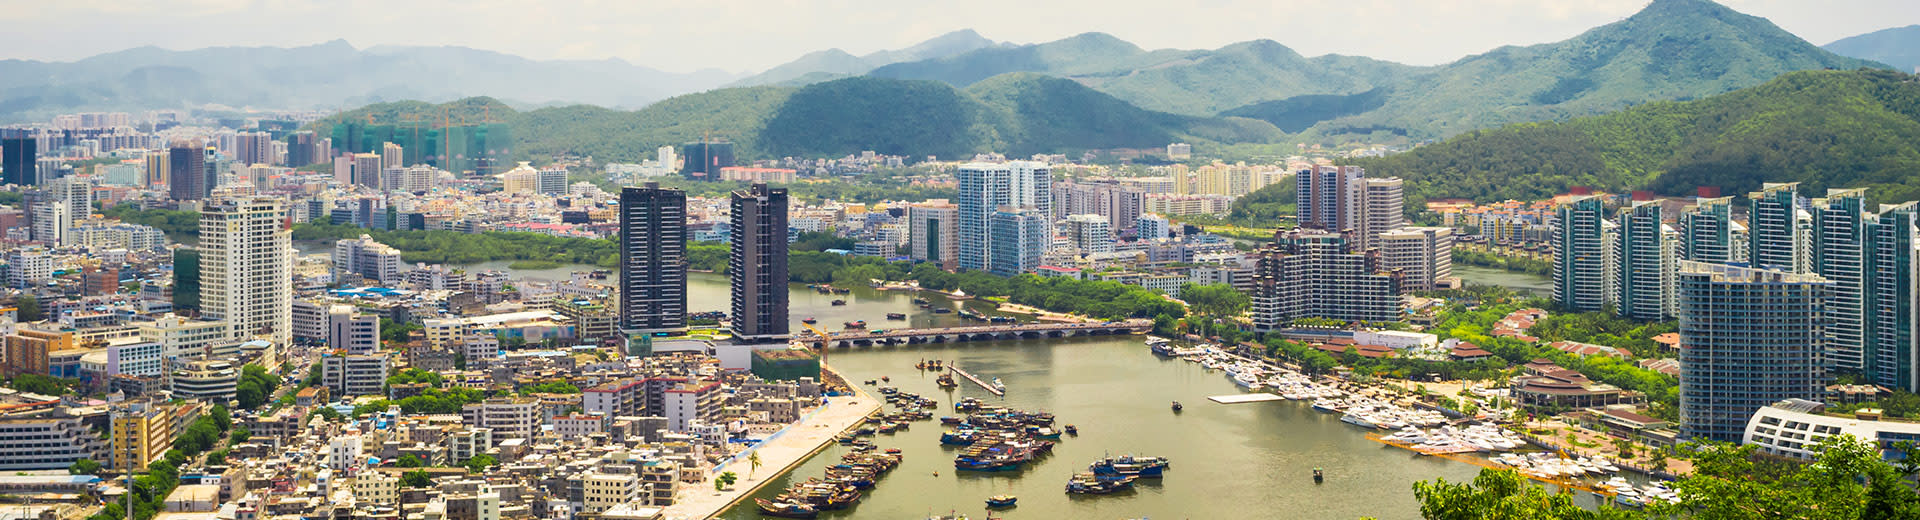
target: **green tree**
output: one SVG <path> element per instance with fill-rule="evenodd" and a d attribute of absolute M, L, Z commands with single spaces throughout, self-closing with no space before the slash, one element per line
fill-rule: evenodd
<path fill-rule="evenodd" d="M 247 442 L 250 438 L 251 434 L 250 430 L 244 426 L 233 428 L 229 436 L 229 440 L 230 444 L 239 444 Z"/>
<path fill-rule="evenodd" d="M 399 457 L 395 462 L 395 467 L 406 468 L 416 468 L 423 467 L 424 463 L 420 457 L 412 454 L 407 454 Z"/>
<path fill-rule="evenodd" d="M 83 458 L 75 461 L 69 468 L 70 475 L 96 475 L 103 467 L 97 462 L 87 458 Z"/>
<path fill-rule="evenodd" d="M 21 323 L 41 321 L 45 318 L 38 300 L 35 296 L 23 294 L 17 298 L 14 304 L 17 310 L 16 318 Z"/>
<path fill-rule="evenodd" d="M 463 465 L 468 469 L 470 473 L 483 473 L 487 467 L 497 465 L 495 458 L 486 454 L 479 454 L 466 460 Z"/>
<path fill-rule="evenodd" d="M 403 485 L 409 488 L 427 488 L 432 486 L 432 479 L 426 471 L 422 470 L 414 470 L 416 471 L 407 472 L 402 475 L 402 481 Z"/>
<path fill-rule="evenodd" d="M 763 464 L 756 450 L 750 453 L 748 460 L 750 467 L 749 479 L 751 479 L 752 475 L 756 473 L 758 468 Z"/>
<path fill-rule="evenodd" d="M 731 486 L 737 481 L 738 477 L 734 472 L 728 471 L 721 474 L 714 479 L 716 491 L 722 491 Z"/>
<path fill-rule="evenodd" d="M 1414 492 L 1421 505 L 1421 517 L 1431 520 L 1521 520 L 1544 519 L 1631 519 L 1640 515 L 1603 506 L 1589 512 L 1574 504 L 1571 495 L 1549 493 L 1513 470 L 1485 469 L 1469 484 L 1452 484 L 1441 478 L 1431 482 L 1422 481 L 1414 483 Z"/>

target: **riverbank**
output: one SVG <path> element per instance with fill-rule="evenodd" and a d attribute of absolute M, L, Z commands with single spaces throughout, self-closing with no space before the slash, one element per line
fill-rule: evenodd
<path fill-rule="evenodd" d="M 749 469 L 745 452 L 709 471 L 708 478 L 698 483 L 683 483 L 673 505 L 663 511 L 665 518 L 677 520 L 694 520 L 714 517 L 745 499 L 834 443 L 835 437 L 861 423 L 871 413 L 881 407 L 880 401 L 857 387 L 853 387 L 854 396 L 847 397 L 830 397 L 825 404 L 800 421 L 784 429 L 750 450 L 759 455 L 761 466 L 757 471 Z M 723 491 L 713 491 L 713 479 L 723 472 L 732 470 L 741 478 L 733 487 Z M 831 371 L 830 367 L 822 366 L 823 371 Z"/>

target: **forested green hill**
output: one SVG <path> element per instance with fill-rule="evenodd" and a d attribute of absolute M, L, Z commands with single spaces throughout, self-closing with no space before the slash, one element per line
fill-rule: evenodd
<path fill-rule="evenodd" d="M 1649 189 L 1666 194 L 1690 194 L 1698 186 L 1716 186 L 1729 195 L 1757 189 L 1762 182 L 1801 182 L 1815 193 L 1827 188 L 1872 187 L 1876 200 L 1920 200 L 1920 83 L 1911 75 L 1882 70 L 1795 72 L 1756 87 L 1694 101 L 1650 103 L 1615 113 L 1560 122 L 1528 123 L 1463 134 L 1446 141 L 1389 157 L 1349 161 L 1367 168 L 1370 176 L 1399 176 L 1410 181 L 1409 196 L 1462 197 L 1479 200 L 1532 199 L 1563 192 L 1570 186 L 1588 186 L 1605 190 Z"/>

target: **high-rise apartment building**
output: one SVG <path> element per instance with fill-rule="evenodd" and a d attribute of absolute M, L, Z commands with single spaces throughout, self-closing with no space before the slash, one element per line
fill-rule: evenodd
<path fill-rule="evenodd" d="M 293 252 L 285 222 L 288 214 L 282 199 L 267 197 L 241 197 L 214 200 L 203 207 L 199 225 L 200 277 L 200 302 L 203 315 L 209 319 L 229 322 L 236 337 L 267 336 L 276 344 L 286 344 L 291 334 L 291 285 Z"/>
<path fill-rule="evenodd" d="M 1006 163 L 969 163 L 960 166 L 955 175 L 958 185 L 956 204 L 959 215 L 957 231 L 959 242 L 967 244 L 977 244 L 982 247 L 964 247 L 959 249 L 958 262 L 961 269 L 989 269 L 992 245 L 990 240 L 989 221 L 995 212 L 1003 206 L 1034 209 L 1042 215 L 1042 220 L 1051 213 L 1051 172 L 1046 164 L 1028 161 L 1014 161 Z"/>
<path fill-rule="evenodd" d="M 619 299 L 620 327 L 624 330 L 646 333 L 674 332 L 686 330 L 687 298 L 687 270 L 685 253 L 686 229 L 686 196 L 682 190 L 660 187 L 658 183 L 648 183 L 643 187 L 628 187 L 622 190 L 620 201 L 620 295 Z"/>
<path fill-rule="evenodd" d="M 37 185 L 43 181 L 38 173 L 38 152 L 36 139 L 22 136 L 0 138 L 0 175 L 6 184 L 29 186 Z"/>
<path fill-rule="evenodd" d="M 567 193 L 568 170 L 564 167 L 554 166 L 538 169 L 536 187 L 538 193 L 550 195 L 562 195 Z"/>
<path fill-rule="evenodd" d="M 1812 244 L 1812 271 L 1831 283 L 1825 308 L 1826 331 L 1824 359 L 1831 369 L 1859 374 L 1865 367 L 1863 347 L 1864 319 L 1863 257 L 1867 215 L 1864 189 L 1829 190 L 1827 197 L 1813 201 L 1810 237 Z"/>
<path fill-rule="evenodd" d="M 1065 233 L 1073 248 L 1081 252 L 1088 253 L 1108 253 L 1113 251 L 1113 240 L 1108 219 L 1100 215 L 1094 214 L 1075 214 L 1067 217 Z"/>
<path fill-rule="evenodd" d="M 1338 232 L 1348 230 L 1360 230 L 1359 200 L 1364 170 L 1358 167 L 1344 166 L 1313 166 L 1296 173 L 1297 217 L 1299 226 Z"/>
<path fill-rule="evenodd" d="M 1798 183 L 1765 183 L 1762 191 L 1749 193 L 1749 242 L 1748 263 L 1756 267 L 1785 270 L 1800 273 L 1810 272 L 1810 216 L 1798 205 Z"/>
<path fill-rule="evenodd" d="M 909 255 L 915 262 L 929 262 L 949 270 L 958 268 L 957 206 L 944 200 L 932 200 L 908 206 L 909 236 Z"/>
<path fill-rule="evenodd" d="M 410 193 L 421 194 L 432 190 L 436 183 L 439 171 L 429 166 L 421 165 L 415 165 L 407 168 L 402 176 L 401 189 Z"/>
<path fill-rule="evenodd" d="M 1255 330 L 1270 331 L 1283 329 L 1295 318 L 1323 318 L 1347 321 L 1388 322 L 1402 320 L 1405 304 L 1401 289 L 1405 284 L 1403 272 L 1387 269 L 1378 251 L 1355 251 L 1349 238 L 1351 232 L 1341 233 L 1297 229 L 1279 234 L 1273 243 L 1260 250 L 1252 297 L 1252 318 Z"/>
<path fill-rule="evenodd" d="M 1610 256 L 1609 240 L 1603 202 L 1599 198 L 1588 196 L 1576 199 L 1556 209 L 1552 241 L 1553 250 L 1552 293 L 1553 301 L 1564 308 L 1576 311 L 1595 311 L 1603 309 L 1608 299 Z"/>
<path fill-rule="evenodd" d="M 1679 255 L 1682 260 L 1711 263 L 1744 262 L 1746 256 L 1745 227 L 1732 220 L 1730 197 L 1699 199 L 1695 205 L 1684 211 L 1679 218 L 1681 237 Z"/>
<path fill-rule="evenodd" d="M 1169 220 L 1162 216 L 1155 214 L 1142 214 L 1135 220 L 1136 232 L 1139 240 L 1163 240 L 1171 237 L 1171 225 Z"/>
<path fill-rule="evenodd" d="M 317 154 L 316 134 L 311 131 L 297 131 L 287 135 L 286 139 L 287 145 L 287 150 L 284 162 L 285 167 L 298 168 L 316 163 L 322 155 Z"/>
<path fill-rule="evenodd" d="M 1676 235 L 1670 232 L 1663 223 L 1661 205 L 1657 202 L 1641 201 L 1620 212 L 1617 218 L 1617 235 L 1613 237 L 1614 254 L 1612 302 L 1618 315 L 1636 320 L 1662 320 L 1672 316 L 1674 307 L 1673 278 L 1676 259 Z"/>
<path fill-rule="evenodd" d="M 169 150 L 168 180 L 170 197 L 175 200 L 197 200 L 206 198 L 217 183 L 209 156 L 210 150 L 197 141 L 180 141 L 172 144 Z"/>
<path fill-rule="evenodd" d="M 234 161 L 242 165 L 249 166 L 257 164 L 273 164 L 273 140 L 267 132 L 240 132 L 235 135 L 235 145 L 232 152 Z"/>
<path fill-rule="evenodd" d="M 701 180 L 719 180 L 720 169 L 733 166 L 735 158 L 733 143 L 722 140 L 702 140 L 702 141 L 684 143 L 680 155 L 683 163 L 679 165 L 679 172 L 688 179 Z"/>
<path fill-rule="evenodd" d="M 746 190 L 734 191 L 731 195 L 731 237 L 728 269 L 731 281 L 732 334 L 737 341 L 753 343 L 783 342 L 789 338 L 788 299 L 788 197 L 786 188 L 769 188 L 766 184 L 756 183 Z"/>
<path fill-rule="evenodd" d="M 1012 276 L 1033 271 L 1040 266 L 1040 260 L 1051 242 L 1052 234 L 1047 232 L 1049 220 L 1044 210 L 1023 206 L 1001 206 L 988 221 L 989 235 L 986 245 L 990 252 L 986 270 L 1000 276 Z"/>
<path fill-rule="evenodd" d="M 382 144 L 380 156 L 381 158 L 381 169 L 383 170 L 394 168 L 404 168 L 409 165 L 407 160 L 405 147 L 400 144 L 391 142 L 387 142 Z"/>
<path fill-rule="evenodd" d="M 1826 378 L 1821 355 L 1823 305 L 1830 283 L 1817 275 L 1733 265 L 1690 262 L 1680 262 L 1678 278 L 1680 353 L 1679 402 L 1682 434 L 1694 438 L 1738 443 L 1751 416 L 1760 408 L 1787 398 L 1818 399 L 1823 395 Z"/>
<path fill-rule="evenodd" d="M 402 281 L 406 265 L 402 260 L 400 251 L 390 246 L 376 242 L 368 235 L 363 235 L 357 239 L 343 239 L 336 241 L 331 257 L 333 275 L 337 280 L 353 273 L 384 284 L 397 284 Z"/>
<path fill-rule="evenodd" d="M 1920 329 L 1920 320 L 1916 320 L 1915 298 L 1920 298 L 1920 261 L 1915 260 L 1916 234 L 1920 234 L 1920 214 L 1913 201 L 1885 208 L 1866 223 L 1862 267 L 1862 342 L 1863 372 L 1872 383 L 1910 392 L 1920 391 Z"/>
<path fill-rule="evenodd" d="M 1453 229 L 1445 227 L 1402 227 L 1375 235 L 1375 249 L 1379 250 L 1386 269 L 1400 271 L 1403 275 L 1401 293 L 1441 289 L 1451 284 L 1452 275 L 1451 252 L 1454 242 Z"/>
<path fill-rule="evenodd" d="M 1359 232 L 1355 235 L 1363 241 L 1358 245 L 1362 249 L 1374 247 L 1373 238 L 1379 233 L 1406 226 L 1403 180 L 1396 178 L 1366 178 L 1362 180 L 1363 192 L 1360 197 L 1362 205 Z"/>

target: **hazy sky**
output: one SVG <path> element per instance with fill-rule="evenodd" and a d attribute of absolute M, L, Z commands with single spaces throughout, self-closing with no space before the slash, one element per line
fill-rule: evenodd
<path fill-rule="evenodd" d="M 973 28 L 989 39 L 1022 43 L 1042 42 L 1089 31 L 1107 32 L 1147 48 L 1215 48 L 1232 42 L 1263 38 L 1275 40 L 1310 56 L 1331 53 L 1369 56 L 1412 64 L 1438 64 L 1503 45 L 1553 42 L 1630 15 L 1646 5 L 1648 0 L 1176 0 L 1172 1 L 1050 0 L 691 0 L 0 0 L 0 57 L 64 61 L 141 45 L 178 49 L 233 45 L 300 46 L 342 38 L 361 48 L 377 45 L 459 45 L 540 58 L 595 59 L 613 57 L 677 73 L 710 66 L 734 72 L 758 71 L 814 50 L 838 47 L 856 54 L 903 47 L 952 30 Z M 1724 5 L 1762 17 L 1816 44 L 1884 28 L 1920 23 L 1920 0 L 1721 0 Z"/>

